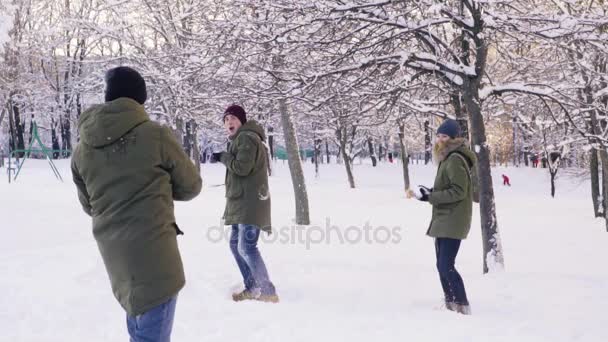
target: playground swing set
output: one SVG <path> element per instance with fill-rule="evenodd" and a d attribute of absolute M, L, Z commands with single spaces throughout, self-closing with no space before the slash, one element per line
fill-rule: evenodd
<path fill-rule="evenodd" d="M 57 179 L 63 182 L 63 180 L 59 171 L 53 161 L 53 154 L 58 153 L 69 153 L 69 150 L 54 150 L 47 147 L 43 144 L 38 132 L 38 127 L 34 121 L 32 129 L 32 135 L 28 148 L 22 150 L 20 149 L 11 151 L 8 156 L 8 167 L 7 171 L 8 175 L 8 182 L 16 181 L 27 158 L 30 158 L 31 153 L 43 154 L 48 161 L 52 171 Z M 15 166 L 12 165 L 12 159 L 15 158 Z M 39 148 L 34 148 L 35 143 L 39 144 Z M 17 157 L 20 153 L 24 156 L 21 158 Z"/>

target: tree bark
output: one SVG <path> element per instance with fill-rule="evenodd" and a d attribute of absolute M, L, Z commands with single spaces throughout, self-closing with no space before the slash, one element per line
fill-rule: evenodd
<path fill-rule="evenodd" d="M 274 129 L 271 125 L 269 128 L 268 126 L 268 141 L 270 157 L 270 160 L 274 160 L 275 159 L 274 144 Z"/>
<path fill-rule="evenodd" d="M 598 159 L 598 153 L 597 149 L 593 148 L 589 151 L 590 161 L 589 168 L 590 166 L 591 184 L 591 190 L 594 212 L 595 217 L 604 217 L 605 213 L 603 210 L 602 204 L 600 201 L 601 192 L 600 194 L 599 168 Z"/>
<path fill-rule="evenodd" d="M 356 188 L 354 177 L 352 170 L 352 161 L 349 156 L 347 152 L 346 146 L 347 142 L 347 135 L 345 128 L 339 127 L 336 131 L 337 137 L 340 144 L 340 153 L 345 167 L 350 188 Z"/>
<path fill-rule="evenodd" d="M 556 189 L 555 184 L 556 172 L 550 171 L 551 190 L 551 195 L 553 199 L 555 197 L 555 193 Z"/>
<path fill-rule="evenodd" d="M 21 122 L 20 110 L 18 105 L 11 99 L 9 102 L 9 118 L 12 118 L 12 124 L 11 126 L 13 143 L 12 144 L 12 150 L 25 150 L 25 144 L 24 133 L 25 123 Z M 24 156 L 24 152 L 19 152 L 16 156 L 17 158 L 21 158 Z"/>
<path fill-rule="evenodd" d="M 295 127 L 287 106 L 286 100 L 284 98 L 279 101 L 279 106 L 283 131 L 288 158 L 288 162 L 294 191 L 296 210 L 296 224 L 301 225 L 309 225 L 310 223 L 308 198 L 304 175 L 301 161 Z"/>
<path fill-rule="evenodd" d="M 432 144 L 430 124 L 430 123 L 428 119 L 424 121 L 425 139 L 425 165 L 427 165 L 432 159 Z"/>
<path fill-rule="evenodd" d="M 460 92 L 453 92 L 450 98 L 452 106 L 453 106 L 455 115 L 456 116 L 456 120 L 459 124 L 461 131 L 460 137 L 462 137 L 468 140 L 470 139 L 469 134 L 469 127 L 466 112 L 463 107 L 462 96 Z"/>
<path fill-rule="evenodd" d="M 376 167 L 377 165 L 377 159 L 374 150 L 372 139 L 370 136 L 367 140 L 368 147 L 373 167 Z"/>
<path fill-rule="evenodd" d="M 320 139 L 315 139 L 314 142 L 314 156 L 313 154 L 315 169 L 315 175 L 318 179 L 319 175 L 319 160 L 323 161 L 322 160 L 321 149 L 321 144 L 322 140 Z"/>
<path fill-rule="evenodd" d="M 176 138 L 180 145 L 184 148 L 185 148 L 184 139 L 184 123 L 182 118 L 178 116 L 175 120 L 175 129 L 173 130 L 175 138 Z"/>
<path fill-rule="evenodd" d="M 410 157 L 408 153 L 406 148 L 404 139 L 405 135 L 405 129 L 403 124 L 399 124 L 399 142 L 401 154 L 403 171 L 404 187 L 405 191 L 406 190 L 410 189 L 409 166 Z"/>
<path fill-rule="evenodd" d="M 608 231 L 608 215 L 606 214 L 606 210 L 608 207 L 608 198 L 607 200 L 608 192 L 608 153 L 603 146 L 599 153 L 599 157 L 602 168 L 602 196 L 603 200 L 602 207 L 604 214 L 606 226 L 606 230 Z"/>
<path fill-rule="evenodd" d="M 504 259 L 498 227 L 496 215 L 495 200 L 492 179 L 490 161 L 490 154 L 486 139 L 485 127 L 481 111 L 476 94 L 466 94 L 465 99 L 470 117 L 471 129 L 471 135 L 473 144 L 473 148 L 477 156 L 478 162 L 477 166 L 478 170 L 480 201 L 480 209 L 483 250 L 483 272 L 488 273 L 491 267 L 504 267 Z"/>
<path fill-rule="evenodd" d="M 487 62 L 488 47 L 482 35 L 483 25 L 481 6 L 477 7 L 469 7 L 473 21 L 473 26 L 471 30 L 471 39 L 474 43 L 474 50 L 468 48 L 462 50 L 464 55 L 474 51 L 475 55 L 475 75 L 464 78 L 461 88 L 465 108 L 470 120 L 470 133 L 474 151 L 477 156 L 478 162 L 477 166 L 479 187 L 481 224 L 483 251 L 483 272 L 498 271 L 504 269 L 504 256 L 497 222 L 495 202 L 490 163 L 490 152 L 488 147 L 484 121 L 482 114 L 479 93 Z M 462 46 L 469 46 L 468 42 Z"/>
<path fill-rule="evenodd" d="M 200 167 L 201 162 L 200 151 L 198 140 L 198 126 L 195 120 L 192 119 L 187 122 L 187 132 L 190 157 L 191 157 L 196 167 L 198 172 L 200 173 Z"/>

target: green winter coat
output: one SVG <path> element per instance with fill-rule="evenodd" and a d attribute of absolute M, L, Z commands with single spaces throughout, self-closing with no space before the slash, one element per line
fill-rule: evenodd
<path fill-rule="evenodd" d="M 113 292 L 116 298 L 129 315 L 133 316 L 141 314 L 175 296 L 185 284 L 184 272 L 176 238 L 178 230 L 175 220 L 173 200 L 190 200 L 199 194 L 202 184 L 201 178 L 195 167 L 174 138 L 170 130 L 150 121 L 143 107 L 135 101 L 127 98 L 120 98 L 111 102 L 94 106 L 81 115 L 78 126 L 81 139 L 72 156 L 72 173 L 84 211 L 92 217 L 93 233 L 109 276 Z"/>
<path fill-rule="evenodd" d="M 427 234 L 432 237 L 441 238 L 465 239 L 470 231 L 472 212 L 472 202 L 473 190 L 468 166 L 465 162 L 475 168 L 476 160 L 475 154 L 466 146 L 466 141 L 460 137 L 449 141 L 441 148 L 435 150 L 435 157 L 439 161 L 439 165 L 432 192 L 429 196 L 429 203 L 433 206 L 431 222 Z"/>
<path fill-rule="evenodd" d="M 237 132 L 230 138 L 231 142 L 227 152 L 222 153 L 220 161 L 227 167 L 225 183 L 226 189 L 226 205 L 224 215 L 225 225 L 242 224 L 254 225 L 267 232 L 271 233 L 271 203 L 268 182 L 268 157 L 265 145 L 265 135 L 264 130 L 255 120 L 249 120 L 239 128 Z"/>

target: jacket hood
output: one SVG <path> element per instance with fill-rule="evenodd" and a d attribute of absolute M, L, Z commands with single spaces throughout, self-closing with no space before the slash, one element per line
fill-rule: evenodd
<path fill-rule="evenodd" d="M 266 137 L 264 129 L 257 121 L 253 120 L 248 120 L 247 122 L 240 127 L 236 133 L 229 139 L 232 140 L 237 137 L 240 133 L 250 131 L 248 132 L 252 132 L 256 134 L 260 137 L 262 141 L 266 141 Z"/>
<path fill-rule="evenodd" d="M 449 154 L 453 152 L 458 152 L 464 155 L 468 160 L 471 167 L 476 164 L 476 156 L 471 150 L 468 146 L 468 141 L 464 138 L 456 138 L 448 140 L 445 144 L 435 144 L 433 151 L 433 156 L 437 163 L 441 162 L 446 159 Z"/>
<path fill-rule="evenodd" d="M 79 119 L 78 128 L 82 142 L 93 147 L 97 148 L 109 145 L 115 142 L 135 127 L 144 122 L 149 121 L 149 118 L 142 105 L 132 99 L 123 97 L 103 104 L 94 105 L 84 112 Z"/>

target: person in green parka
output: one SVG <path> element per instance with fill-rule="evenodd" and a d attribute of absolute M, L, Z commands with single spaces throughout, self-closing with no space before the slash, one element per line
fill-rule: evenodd
<path fill-rule="evenodd" d="M 271 202 L 268 181 L 268 168 L 269 158 L 265 143 L 266 137 L 263 128 L 254 120 L 248 120 L 244 109 L 238 105 L 231 105 L 224 112 L 223 119 L 230 143 L 227 151 L 213 154 L 212 160 L 223 163 L 227 169 L 225 178 L 226 194 L 226 205 L 223 217 L 225 225 L 231 225 L 230 247 L 244 281 L 245 287 L 243 291 L 233 294 L 233 301 L 254 300 L 277 303 L 279 299 L 274 285 L 270 280 L 268 272 L 257 245 L 261 230 L 271 234 Z"/>
<path fill-rule="evenodd" d="M 471 314 L 470 305 L 467 297 L 463 280 L 455 267 L 455 260 L 462 240 L 466 238 L 470 230 L 472 214 L 473 192 L 472 173 L 476 163 L 476 156 L 467 146 L 467 140 L 460 137 L 460 126 L 456 120 L 447 119 L 438 127 L 436 142 L 434 146 L 434 158 L 439 164 L 434 184 L 432 188 L 420 186 L 418 193 L 408 189 L 408 197 L 415 197 L 421 201 L 426 201 L 432 205 L 432 216 L 427 235 L 435 238 L 435 246 L 437 261 L 437 267 L 444 294 L 446 309 L 464 314 Z"/>
<path fill-rule="evenodd" d="M 127 67 L 117 67 L 106 72 L 105 103 L 92 106 L 80 116 L 78 126 L 81 141 L 73 152 L 71 164 L 73 179 L 77 187 L 78 197 L 84 210 L 92 219 L 93 232 L 110 280 L 114 295 L 127 314 L 127 325 L 131 341 L 170 341 L 170 337 L 178 292 L 182 289 L 185 283 L 184 272 L 176 237 L 180 232 L 174 214 L 174 200 L 185 201 L 193 199 L 201 192 L 202 181 L 199 173 L 169 129 L 149 120 L 143 105 L 147 97 L 145 81 L 137 71 Z"/>

